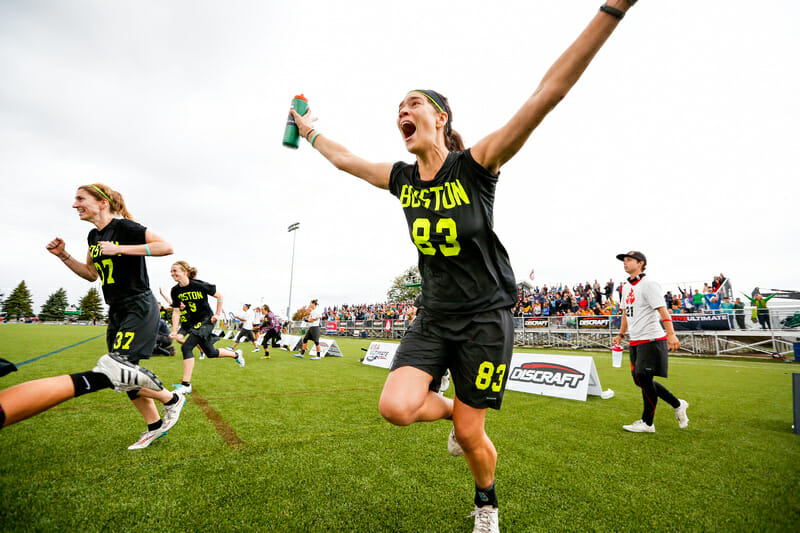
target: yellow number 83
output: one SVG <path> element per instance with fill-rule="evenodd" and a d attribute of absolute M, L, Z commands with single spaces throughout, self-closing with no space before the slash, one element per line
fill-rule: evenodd
<path fill-rule="evenodd" d="M 457 239 L 457 230 L 455 221 L 451 218 L 443 218 L 438 220 L 435 230 L 437 234 L 445 235 L 445 244 L 440 244 L 438 247 L 443 256 L 457 256 L 460 252 L 461 246 Z M 431 225 L 430 219 L 422 218 L 414 219 L 412 226 L 412 237 L 416 246 L 421 253 L 425 255 L 436 255 L 436 249 L 430 241 Z"/>
<path fill-rule="evenodd" d="M 501 390 L 504 375 L 506 371 L 506 365 L 502 364 L 495 367 L 491 362 L 485 361 L 480 365 L 475 382 L 476 388 L 480 390 L 486 390 L 491 386 L 492 391 L 497 392 Z M 492 379 L 496 377 L 496 381 Z"/>

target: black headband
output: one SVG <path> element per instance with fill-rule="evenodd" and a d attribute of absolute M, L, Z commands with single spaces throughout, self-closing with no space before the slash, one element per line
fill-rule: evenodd
<path fill-rule="evenodd" d="M 438 92 L 431 90 L 420 90 L 418 89 L 414 92 L 419 92 L 423 94 L 436 106 L 439 111 L 447 114 L 448 118 L 445 127 L 446 134 L 451 132 L 452 113 L 443 96 Z"/>

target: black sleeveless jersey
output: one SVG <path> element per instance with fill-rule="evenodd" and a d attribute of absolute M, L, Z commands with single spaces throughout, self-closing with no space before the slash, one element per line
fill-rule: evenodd
<path fill-rule="evenodd" d="M 109 305 L 119 304 L 126 297 L 145 293 L 150 291 L 149 282 L 144 256 L 122 255 L 107 256 L 102 254 L 98 242 L 107 241 L 120 245 L 128 245 L 145 244 L 145 227 L 131 220 L 114 218 L 108 225 L 101 230 L 95 229 L 91 230 L 88 236 L 89 253 L 92 261 L 102 280 L 102 289 L 105 301 Z"/>
<path fill-rule="evenodd" d="M 433 180 L 424 182 L 420 177 L 417 164 L 395 163 L 391 171 L 389 191 L 400 199 L 407 221 L 411 238 L 418 250 L 418 262 L 422 280 L 422 306 L 433 311 L 456 313 L 478 312 L 512 306 L 516 300 L 515 280 L 507 252 L 493 231 L 493 207 L 495 190 L 498 176 L 481 167 L 471 156 L 469 150 L 458 152 L 451 152 Z"/>
<path fill-rule="evenodd" d="M 185 323 L 193 328 L 199 327 L 201 323 L 209 322 L 213 314 L 208 302 L 208 296 L 213 296 L 217 291 L 215 285 L 196 279 L 191 279 L 187 286 L 182 287 L 177 283 L 171 290 L 172 306 L 179 309 L 182 302 L 185 307 L 181 313 L 181 323 Z M 183 318 L 185 315 L 185 322 Z"/>

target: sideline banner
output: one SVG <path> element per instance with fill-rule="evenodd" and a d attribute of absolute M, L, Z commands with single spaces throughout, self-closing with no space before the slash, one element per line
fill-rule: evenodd
<path fill-rule="evenodd" d="M 389 369 L 391 368 L 391 365 L 399 345 L 398 343 L 372 342 L 367 350 L 366 354 L 363 359 L 363 364 Z"/>
<path fill-rule="evenodd" d="M 722 314 L 712 315 L 694 314 L 696 315 L 686 314 L 675 314 L 671 316 L 674 328 L 677 331 L 706 330 L 727 330 L 731 329 L 728 317 L 733 315 Z"/>
<path fill-rule="evenodd" d="M 593 358 L 589 356 L 570 356 L 547 354 L 513 353 L 506 389 L 521 392 L 585 401 L 588 394 L 600 396 L 604 399 L 613 398 L 614 392 L 610 389 L 604 392 L 601 387 L 599 378 Z"/>

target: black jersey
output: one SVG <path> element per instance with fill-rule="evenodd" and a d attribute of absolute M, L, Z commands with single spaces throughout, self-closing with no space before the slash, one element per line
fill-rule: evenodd
<path fill-rule="evenodd" d="M 424 182 L 420 177 L 417 164 L 395 163 L 391 171 L 389 191 L 400 199 L 408 224 L 411 238 L 418 249 L 418 262 L 422 280 L 422 305 L 432 311 L 461 313 L 483 311 L 512 306 L 516 300 L 516 285 L 507 252 L 493 231 L 493 211 L 494 195 L 498 176 L 481 167 L 471 156 L 469 150 L 458 152 L 451 152 L 433 180 Z"/>
<path fill-rule="evenodd" d="M 98 242 L 107 241 L 120 245 L 126 245 L 145 244 L 145 227 L 131 220 L 114 218 L 110 223 L 101 230 L 92 229 L 88 236 L 89 254 L 101 278 L 104 297 L 107 304 L 112 305 L 120 302 L 127 297 L 145 293 L 150 291 L 149 282 L 144 256 L 124 255 L 120 254 L 112 256 L 103 255 Z"/>
<path fill-rule="evenodd" d="M 208 296 L 213 296 L 217 291 L 215 285 L 197 279 L 193 279 L 185 286 L 175 285 L 171 290 L 172 306 L 179 309 L 182 302 L 185 306 L 181 313 L 181 323 L 185 323 L 192 327 L 199 327 L 198 324 L 209 322 L 213 314 L 208 302 Z"/>

